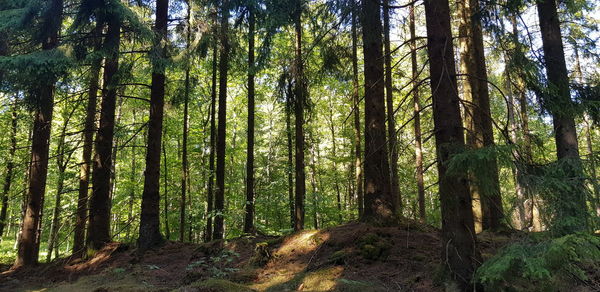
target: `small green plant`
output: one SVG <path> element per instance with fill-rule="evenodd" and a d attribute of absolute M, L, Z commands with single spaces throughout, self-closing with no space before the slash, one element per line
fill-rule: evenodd
<path fill-rule="evenodd" d="M 215 278 L 224 278 L 228 276 L 232 273 L 239 271 L 239 269 L 231 267 L 230 266 L 233 261 L 240 256 L 237 252 L 228 249 L 224 249 L 217 255 L 206 258 L 200 259 L 189 264 L 185 269 L 189 271 L 194 269 L 199 268 L 206 270 L 210 273 L 210 277 Z"/>

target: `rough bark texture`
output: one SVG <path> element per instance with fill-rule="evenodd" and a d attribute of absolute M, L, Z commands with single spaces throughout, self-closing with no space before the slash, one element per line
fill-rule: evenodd
<path fill-rule="evenodd" d="M 384 70 L 382 46 L 382 29 L 379 0 L 364 0 L 362 4 L 362 14 L 361 20 L 363 32 L 364 71 L 365 81 L 365 147 L 364 166 L 365 176 L 364 185 L 365 189 L 364 200 L 364 212 L 361 220 L 382 224 L 389 224 L 394 220 L 395 214 L 394 204 L 395 200 L 390 189 L 390 175 L 386 140 L 384 84 Z"/>
<path fill-rule="evenodd" d="M 355 194 L 357 202 L 358 213 L 359 217 L 362 217 L 364 210 L 364 189 L 362 157 L 361 135 L 360 108 L 359 86 L 358 63 L 358 54 L 357 15 L 357 6 L 355 1 L 353 0 L 352 5 L 352 21 L 351 25 L 352 35 L 352 67 L 353 89 L 352 97 L 353 113 L 354 146 L 354 166 Z"/>
<path fill-rule="evenodd" d="M 479 9 L 479 0 L 457 0 L 460 21 L 459 32 L 460 37 L 461 73 L 465 74 L 462 88 L 464 96 L 465 122 L 467 131 L 466 136 L 466 144 L 473 149 L 477 149 L 494 146 L 494 137 L 490 106 L 490 99 L 487 81 L 487 71 L 484 52 L 483 37 L 480 21 L 477 16 Z M 504 217 L 499 182 L 497 162 L 495 158 L 485 159 L 484 167 L 478 168 L 477 172 L 469 174 L 472 181 L 469 185 L 473 202 L 476 232 L 489 229 L 497 230 L 503 225 L 502 221 Z"/>
<path fill-rule="evenodd" d="M 92 174 L 92 194 L 90 198 L 90 204 L 88 228 L 88 235 L 86 240 L 88 248 L 95 250 L 99 250 L 103 245 L 111 240 L 110 233 L 110 180 L 112 165 L 113 163 L 112 158 L 114 131 L 118 78 L 117 74 L 119 58 L 120 28 L 120 23 L 116 18 L 112 17 L 108 22 L 108 30 L 104 42 L 104 49 L 107 53 L 104 69 L 104 87 L 102 91 L 102 96 L 99 125 L 95 143 L 95 151 Z"/>
<path fill-rule="evenodd" d="M 16 138 L 17 130 L 17 109 L 16 100 L 12 103 L 11 117 L 10 144 L 10 148 L 7 161 L 6 170 L 2 194 L 0 216 L 0 238 L 2 237 L 7 221 L 8 204 L 9 198 L 13 175 L 15 155 L 16 151 L 17 142 Z"/>
<path fill-rule="evenodd" d="M 87 208 L 89 189 L 89 183 L 92 153 L 96 119 L 97 99 L 99 87 L 99 81 L 102 58 L 96 58 L 92 60 L 90 71 L 88 89 L 88 98 L 86 108 L 86 115 L 83 132 L 83 145 L 79 178 L 79 185 L 75 226 L 74 233 L 73 254 L 77 257 L 82 256 L 85 248 L 85 226 L 87 219 Z M 100 51 L 102 42 L 100 35 L 103 26 L 100 22 L 96 25 L 95 34 L 95 52 Z"/>
<path fill-rule="evenodd" d="M 294 91 L 295 104 L 294 108 L 295 118 L 295 195 L 294 228 L 295 231 L 304 229 L 305 213 L 305 208 L 304 204 L 306 191 L 305 178 L 306 180 L 305 167 L 305 154 L 304 113 L 304 109 L 306 94 L 306 88 L 304 74 L 302 54 L 302 25 L 301 21 L 302 11 L 302 2 L 297 0 L 294 15 L 295 43 L 294 80 L 295 78 Z"/>
<path fill-rule="evenodd" d="M 559 233 L 568 233 L 585 230 L 587 226 L 586 214 L 587 210 L 585 193 L 580 179 L 583 175 L 578 145 L 577 132 L 574 119 L 575 111 L 570 95 L 568 72 L 566 65 L 558 14 L 555 0 L 537 0 L 537 5 L 547 78 L 549 83 L 549 92 L 544 97 L 544 104 L 553 117 L 553 121 L 558 160 L 562 162 L 564 166 L 565 176 L 572 178 L 576 181 L 572 187 L 559 196 L 556 203 L 559 207 L 555 220 L 557 226 L 552 227 Z"/>
<path fill-rule="evenodd" d="M 423 152 L 421 132 L 420 110 L 421 110 L 418 82 L 419 76 L 417 58 L 417 51 L 416 38 L 415 21 L 414 4 L 410 6 L 409 17 L 409 27 L 411 42 L 410 41 L 411 55 L 411 66 L 413 89 L 412 87 L 414 109 L 413 113 L 414 119 L 415 151 L 416 175 L 417 192 L 419 213 L 419 218 L 422 223 L 426 223 L 425 196 L 425 192 L 423 172 L 424 172 L 423 163 Z"/>
<path fill-rule="evenodd" d="M 18 244 L 17 257 L 13 267 L 31 266 L 37 264 L 42 210 L 47 177 L 50 135 L 55 85 L 55 80 L 44 80 L 32 93 L 37 102 L 34 115 L 31 151 L 31 160 L 29 166 L 29 179 L 27 189 L 27 202 L 22 227 L 22 232 Z M 44 16 L 45 29 L 48 33 L 42 44 L 42 50 L 47 51 L 55 49 L 58 45 L 58 36 L 62 22 L 63 0 L 52 0 Z"/>
<path fill-rule="evenodd" d="M 219 64 L 219 87 L 218 128 L 216 146 L 216 179 L 215 210 L 213 239 L 222 239 L 224 236 L 224 218 L 223 214 L 224 210 L 225 178 L 226 138 L 226 116 L 227 94 L 227 82 L 229 62 L 229 54 L 230 48 L 228 36 L 229 24 L 229 0 L 222 1 L 221 22 L 221 30 L 220 34 L 221 42 L 221 48 Z"/>
<path fill-rule="evenodd" d="M 152 62 L 152 80 L 150 96 L 150 111 L 148 125 L 148 137 L 146 157 L 146 167 L 144 175 L 144 187 L 142 195 L 140 222 L 138 244 L 139 248 L 143 250 L 151 248 L 161 244 L 164 240 L 160 232 L 159 214 L 160 194 L 160 162 L 162 138 L 165 88 L 165 68 L 163 63 L 166 56 L 166 51 L 165 44 L 168 40 L 167 32 L 168 14 L 168 0 L 156 0 L 156 15 L 154 27 L 155 36 L 154 47 L 154 54 Z"/>
<path fill-rule="evenodd" d="M 475 237 L 471 200 L 466 178 L 466 173 L 447 173 L 447 164 L 453 155 L 463 150 L 464 146 L 464 137 L 459 105 L 452 40 L 449 5 L 447 0 L 425 0 L 425 5 L 427 28 L 428 50 L 431 78 L 431 82 L 438 171 L 442 221 L 442 261 L 446 264 L 446 268 L 462 290 L 467 290 L 470 284 L 470 280 L 475 269 L 476 241 Z"/>
<path fill-rule="evenodd" d="M 400 213 L 402 200 L 399 188 L 398 167 L 398 159 L 397 138 L 395 122 L 393 91 L 392 66 L 392 62 L 390 36 L 390 13 L 389 0 L 383 0 L 383 19 L 384 41 L 385 85 L 386 113 L 387 117 L 388 143 L 390 170 L 390 189 L 394 200 L 393 202 L 395 211 Z"/>
<path fill-rule="evenodd" d="M 246 197 L 245 210 L 244 233 L 254 233 L 254 144 L 255 136 L 254 138 L 255 118 L 254 114 L 255 108 L 255 89 L 254 42 L 255 19 L 253 10 L 250 6 L 248 19 L 249 25 L 249 31 L 248 36 L 249 40 L 248 47 L 248 103 L 247 140 L 246 185 Z"/>

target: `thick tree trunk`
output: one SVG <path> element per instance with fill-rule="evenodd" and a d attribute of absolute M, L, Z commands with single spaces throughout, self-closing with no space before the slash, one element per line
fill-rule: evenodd
<path fill-rule="evenodd" d="M 207 242 L 212 240 L 213 222 L 213 205 L 214 201 L 213 190 L 215 171 L 214 167 L 215 165 L 216 127 L 215 114 L 216 116 L 217 88 L 217 47 L 215 44 L 213 47 L 212 72 L 211 94 L 210 123 L 210 143 L 209 166 L 209 171 L 207 191 L 207 222 L 205 236 L 205 241 Z"/>
<path fill-rule="evenodd" d="M 16 138 L 17 132 L 17 104 L 15 99 L 12 105 L 11 116 L 10 147 L 6 169 L 5 178 L 2 193 L 0 216 L 0 240 L 4 232 L 4 230 L 7 223 L 7 215 L 9 204 L 8 205 L 9 198 L 13 175 L 15 155 L 16 151 L 17 142 Z"/>
<path fill-rule="evenodd" d="M 421 111 L 419 89 L 419 75 L 418 68 L 416 36 L 415 21 L 415 8 L 413 3 L 409 9 L 409 26 L 411 42 L 410 41 L 411 55 L 411 64 L 413 91 L 413 99 L 414 109 L 413 113 L 414 117 L 415 152 L 416 173 L 417 195 L 418 199 L 419 217 L 421 223 L 425 223 L 426 221 L 425 196 L 423 158 L 423 153 L 420 112 Z"/>
<path fill-rule="evenodd" d="M 390 174 L 386 140 L 384 84 L 384 70 L 382 46 L 382 29 L 379 0 L 364 0 L 362 4 L 362 15 L 361 19 L 363 31 L 364 71 L 365 81 L 365 152 L 364 156 L 365 180 L 364 211 L 362 220 L 385 224 L 393 223 L 395 216 L 395 199 L 390 189 Z"/>
<path fill-rule="evenodd" d="M 31 153 L 31 161 L 29 167 L 29 180 L 27 190 L 27 201 L 21 236 L 18 243 L 17 257 L 13 267 L 31 266 L 37 264 L 41 221 L 41 213 L 43 209 L 43 203 L 47 177 L 50 135 L 55 85 L 55 80 L 45 80 L 32 93 L 37 101 L 34 117 Z M 62 22 L 63 0 L 52 0 L 45 14 L 52 19 L 46 19 L 47 38 L 42 42 L 42 50 L 47 51 L 55 49 L 58 45 L 58 36 Z"/>
<path fill-rule="evenodd" d="M 429 62 L 430 66 L 434 121 L 441 207 L 442 223 L 442 260 L 461 290 L 467 290 L 470 286 L 470 280 L 475 269 L 476 243 L 470 193 L 466 178 L 466 173 L 447 173 L 447 162 L 465 146 L 459 105 L 460 103 L 457 91 L 457 84 L 453 51 L 449 4 L 447 0 L 425 0 L 425 5 L 427 28 Z"/>
<path fill-rule="evenodd" d="M 549 84 L 549 93 L 544 96 L 546 106 L 553 118 L 557 156 L 558 160 L 564 162 L 565 177 L 572 178 L 575 184 L 556 199 L 560 209 L 556 215 L 554 228 L 558 233 L 563 234 L 586 230 L 587 226 L 587 212 L 586 199 L 581 178 L 583 174 L 579 152 L 577 133 L 574 118 L 574 106 L 570 96 L 569 81 L 561 35 L 559 19 L 555 0 L 537 0 L 537 5 L 547 77 Z"/>
<path fill-rule="evenodd" d="M 255 110 L 255 89 L 254 42 L 255 19 L 253 9 L 254 8 L 250 7 L 248 16 L 249 26 L 249 31 L 248 36 L 249 40 L 248 47 L 248 118 L 247 125 L 248 129 L 247 134 L 247 140 L 246 185 L 246 197 L 245 210 L 244 233 L 254 233 L 254 146 Z"/>
<path fill-rule="evenodd" d="M 85 248 L 85 226 L 87 219 L 90 169 L 91 163 L 96 117 L 97 99 L 99 87 L 99 79 L 102 62 L 102 58 L 94 58 L 91 64 L 88 88 L 88 98 L 86 108 L 86 115 L 83 132 L 83 146 L 80 169 L 78 198 L 77 203 L 76 220 L 74 232 L 73 255 L 77 257 L 82 256 Z M 94 33 L 95 35 L 95 52 L 100 52 L 102 43 L 101 38 L 101 31 L 103 26 L 101 22 L 97 23 Z"/>
<path fill-rule="evenodd" d="M 352 95 L 353 117 L 354 143 L 354 167 L 355 193 L 359 218 L 362 217 L 364 209 L 364 199 L 363 174 L 361 137 L 360 108 L 359 86 L 358 65 L 358 56 L 357 52 L 358 48 L 357 23 L 357 6 L 355 0 L 352 0 L 352 21 L 351 25 L 352 37 L 352 67 L 353 91 Z"/>
<path fill-rule="evenodd" d="M 215 213 L 213 239 L 224 239 L 224 214 L 225 174 L 226 138 L 226 122 L 227 88 L 229 60 L 229 54 L 230 48 L 228 36 L 229 24 L 229 1 L 223 0 L 221 8 L 221 30 L 220 34 L 221 42 L 221 48 L 219 64 L 219 97 L 218 120 L 218 128 L 216 146 L 216 182 L 215 205 Z"/>
<path fill-rule="evenodd" d="M 482 31 L 480 22 L 476 15 L 479 11 L 479 0 L 458 0 L 458 10 L 460 19 L 459 36 L 460 34 L 461 72 L 466 75 L 463 84 L 463 89 L 465 102 L 465 122 L 467 130 L 466 141 L 467 145 L 475 149 L 494 146 L 494 138 L 490 105 L 490 99 L 487 81 L 487 70 L 485 60 Z M 503 210 L 499 182 L 497 162 L 495 158 L 490 158 L 485 161 L 485 166 L 476 173 L 469 174 L 473 183 L 469 183 L 473 203 L 476 233 L 482 230 L 498 230 L 503 224 Z"/>
<path fill-rule="evenodd" d="M 108 54 L 105 60 L 104 73 L 104 87 L 102 91 L 102 96 L 99 127 L 96 135 L 95 150 L 95 154 L 93 163 L 92 184 L 92 194 L 90 198 L 90 204 L 87 243 L 88 249 L 99 250 L 106 243 L 111 241 L 110 232 L 110 180 L 112 165 L 113 164 L 112 157 L 115 121 L 116 99 L 117 95 L 118 77 L 117 73 L 118 69 L 120 36 L 120 25 L 119 20 L 113 17 L 109 17 L 108 24 L 108 29 L 104 43 L 104 49 Z"/>
<path fill-rule="evenodd" d="M 148 138 L 146 158 L 146 165 L 144 181 L 144 189 L 142 195 L 141 212 L 138 245 L 141 250 L 145 250 L 160 245 L 164 240 L 160 232 L 159 214 L 160 194 L 160 159 L 162 139 L 165 87 L 165 69 L 164 60 L 166 57 L 166 43 L 168 40 L 167 32 L 168 16 L 168 0 L 156 0 L 156 15 L 154 27 L 155 37 L 153 49 L 154 53 L 152 65 L 152 80 L 150 96 L 150 112 L 148 126 Z"/>
<path fill-rule="evenodd" d="M 305 208 L 304 204 L 306 191 L 305 157 L 304 148 L 305 150 L 304 115 L 304 108 L 306 96 L 306 90 L 302 54 L 302 27 L 301 18 L 303 9 L 301 0 L 297 0 L 294 15 L 295 43 L 294 80 L 295 79 L 294 89 L 295 107 L 294 105 L 295 121 L 295 201 L 294 224 L 294 230 L 296 231 L 304 229 L 305 213 Z"/>
<path fill-rule="evenodd" d="M 390 189 L 393 197 L 394 211 L 400 214 L 402 205 L 401 195 L 399 190 L 398 165 L 397 135 L 396 131 L 394 110 L 393 91 L 392 66 L 392 62 L 390 36 L 390 15 L 389 0 L 383 0 L 383 19 L 384 41 L 385 90 L 386 105 L 388 132 L 388 147 L 390 163 L 390 176 L 391 184 Z"/>

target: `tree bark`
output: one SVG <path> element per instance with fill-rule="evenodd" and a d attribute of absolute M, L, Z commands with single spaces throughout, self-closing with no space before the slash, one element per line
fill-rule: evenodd
<path fill-rule="evenodd" d="M 448 0 L 425 0 L 425 6 L 430 70 L 437 158 L 442 221 L 442 260 L 461 290 L 467 290 L 470 286 L 470 281 L 475 268 L 476 247 L 471 199 L 465 172 L 457 173 L 447 173 L 447 162 L 464 148 L 464 137 L 460 112 L 453 50 L 450 20 L 450 12 Z"/>
<path fill-rule="evenodd" d="M 220 34 L 221 48 L 219 64 L 219 97 L 218 120 L 218 128 L 216 146 L 216 176 L 215 213 L 213 239 L 224 239 L 224 213 L 225 175 L 226 137 L 226 122 L 227 88 L 229 60 L 229 54 L 230 48 L 228 36 L 229 24 L 229 1 L 223 0 L 221 8 L 221 30 Z"/>
<path fill-rule="evenodd" d="M 167 155 L 165 145 L 166 134 L 166 130 L 164 130 L 163 135 L 162 143 L 163 165 L 163 178 L 164 182 L 163 183 L 164 188 L 163 192 L 164 208 L 163 216 L 164 214 L 165 234 L 165 238 L 170 241 L 170 227 L 168 218 L 169 210 L 168 184 L 168 178 Z"/>
<path fill-rule="evenodd" d="M 247 134 L 247 140 L 246 185 L 245 220 L 244 221 L 244 233 L 254 233 L 254 146 L 255 136 L 254 138 L 255 126 L 255 69 L 254 43 L 255 33 L 255 18 L 253 8 L 249 6 L 248 19 L 249 24 L 248 43 L 248 118 L 247 125 L 248 129 Z"/>
<path fill-rule="evenodd" d="M 363 174 L 361 137 L 360 108 L 359 86 L 358 65 L 358 56 L 357 52 L 358 48 L 357 23 L 357 6 L 355 0 L 352 0 L 352 18 L 351 22 L 352 40 L 352 68 L 353 90 L 352 96 L 353 110 L 354 149 L 354 166 L 355 193 L 357 202 L 357 206 L 359 218 L 362 217 L 364 210 L 364 199 Z"/>
<path fill-rule="evenodd" d="M 113 161 L 112 156 L 114 135 L 116 103 L 118 80 L 118 74 L 120 38 L 120 25 L 119 20 L 115 17 L 108 17 L 108 30 L 104 42 L 104 49 L 107 53 L 104 69 L 104 87 L 102 91 L 102 96 L 99 125 L 95 143 L 95 153 L 92 174 L 92 194 L 90 198 L 90 206 L 88 224 L 88 230 L 87 243 L 88 249 L 98 250 L 104 246 L 104 244 L 111 241 L 110 232 L 110 178 Z"/>
<path fill-rule="evenodd" d="M 55 85 L 55 80 L 43 80 L 32 93 L 38 102 L 35 108 L 31 152 L 31 160 L 29 166 L 29 180 L 27 190 L 27 201 L 21 236 L 18 243 L 18 250 L 13 269 L 26 266 L 32 266 L 38 263 L 38 255 L 41 219 L 41 215 L 46 184 L 48 165 L 49 147 Z M 57 48 L 59 42 L 58 37 L 62 22 L 63 0 L 52 0 L 45 14 L 48 18 L 44 20 L 48 37 L 43 40 L 42 51 L 49 51 Z"/>
<path fill-rule="evenodd" d="M 168 42 L 167 28 L 168 20 L 168 0 L 156 0 L 156 15 L 154 27 L 155 37 L 154 42 L 152 66 L 152 80 L 150 96 L 150 112 L 148 126 L 148 137 L 144 186 L 142 197 L 140 223 L 138 245 L 142 251 L 162 244 L 164 240 L 160 232 L 159 214 L 160 194 L 160 159 L 162 139 L 165 87 L 165 69 L 164 60 L 167 58 L 166 53 L 166 42 Z"/>
<path fill-rule="evenodd" d="M 418 68 L 417 51 L 415 21 L 415 9 L 414 4 L 411 4 L 409 14 L 409 27 L 411 42 L 410 41 L 411 57 L 411 64 L 413 91 L 413 97 L 414 111 L 413 109 L 414 121 L 415 149 L 416 177 L 419 217 L 421 223 L 426 223 L 425 196 L 423 158 L 423 152 L 420 113 L 421 109 L 419 92 L 419 75 Z"/>
<path fill-rule="evenodd" d="M 385 92 L 388 132 L 388 147 L 390 163 L 390 177 L 391 183 L 390 188 L 393 200 L 394 207 L 394 211 L 400 214 L 402 201 L 399 188 L 397 138 L 394 113 L 393 90 L 392 67 L 391 63 L 392 63 L 390 36 L 390 13 L 389 0 L 383 0 L 383 19 L 384 41 L 384 55 L 385 77 Z"/>
<path fill-rule="evenodd" d="M 459 33 L 460 37 L 461 67 L 462 74 L 466 74 L 463 89 L 465 102 L 465 122 L 467 130 L 466 139 L 466 144 L 475 149 L 495 146 L 490 105 L 490 99 L 487 81 L 487 72 L 483 42 L 483 35 L 480 22 L 476 15 L 479 11 L 479 0 L 460 0 L 457 2 L 460 20 Z M 495 158 L 485 159 L 485 166 L 470 175 L 472 181 L 469 185 L 473 202 L 476 232 L 483 230 L 497 230 L 502 227 L 504 215 L 500 191 L 497 162 Z"/>
<path fill-rule="evenodd" d="M 365 155 L 364 161 L 365 175 L 365 189 L 363 221 L 375 222 L 381 224 L 388 224 L 393 223 L 395 216 L 395 199 L 390 189 L 390 174 L 386 140 L 384 84 L 384 70 L 382 46 L 382 28 L 379 1 L 375 0 L 364 0 L 362 4 L 362 15 L 361 19 L 363 31 L 364 70 L 365 82 Z"/>
<path fill-rule="evenodd" d="M 554 128 L 558 160 L 564 163 L 565 176 L 574 180 L 574 184 L 559 197 L 557 204 L 560 208 L 556 215 L 554 229 L 560 234 L 566 234 L 586 230 L 587 226 L 587 211 L 586 200 L 583 183 L 580 179 L 583 175 L 579 151 L 577 133 L 574 117 L 575 111 L 570 95 L 569 81 L 561 35 L 559 19 L 555 0 L 536 1 L 538 12 L 546 72 L 549 85 L 549 93 L 544 95 L 544 102 L 546 107 L 552 115 Z"/>
<path fill-rule="evenodd" d="M 302 47 L 302 27 L 301 18 L 303 9 L 301 0 L 297 0 L 293 17 L 294 19 L 295 38 L 294 83 L 294 92 L 295 104 L 294 108 L 295 118 L 295 199 L 294 230 L 297 231 L 304 229 L 305 213 L 305 208 L 304 204 L 306 192 L 305 154 L 304 112 L 304 106 L 306 102 L 306 88 L 303 64 Z"/>

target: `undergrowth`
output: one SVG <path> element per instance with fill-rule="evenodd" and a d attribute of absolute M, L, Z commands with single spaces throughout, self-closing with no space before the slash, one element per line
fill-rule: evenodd
<path fill-rule="evenodd" d="M 530 239 L 525 242 L 514 243 L 504 248 L 493 257 L 485 262 L 476 272 L 475 280 L 485 287 L 485 291 L 564 291 L 575 286 L 586 286 L 594 291 L 600 291 L 600 237 L 583 233 L 579 233 L 552 239 L 540 240 Z"/>

